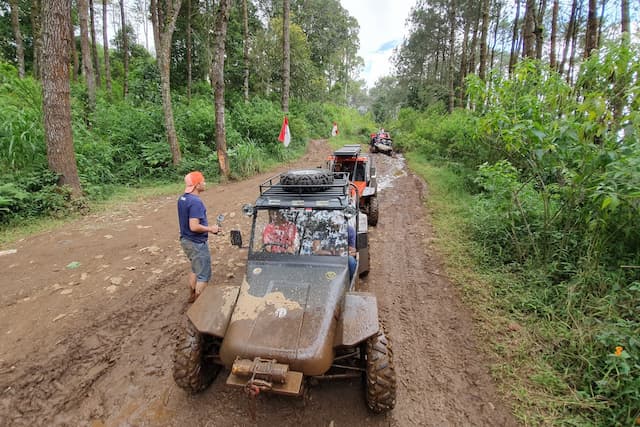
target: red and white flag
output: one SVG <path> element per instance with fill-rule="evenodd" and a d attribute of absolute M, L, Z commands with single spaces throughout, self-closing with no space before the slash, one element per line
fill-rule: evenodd
<path fill-rule="evenodd" d="M 281 130 L 279 135 L 278 140 L 283 143 L 286 148 L 290 143 L 291 139 L 291 135 L 289 127 L 288 117 L 285 116 L 283 122 Z"/>

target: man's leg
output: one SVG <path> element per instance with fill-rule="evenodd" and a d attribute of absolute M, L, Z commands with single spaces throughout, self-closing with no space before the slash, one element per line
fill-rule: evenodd
<path fill-rule="evenodd" d="M 192 262 L 192 266 L 196 276 L 195 281 L 195 293 L 196 297 L 200 295 L 208 283 L 212 275 L 211 266 L 211 257 L 209 248 L 207 243 L 206 243 L 196 245 L 197 253 Z"/>
<path fill-rule="evenodd" d="M 195 301 L 196 295 L 196 275 L 193 271 L 189 273 L 188 282 L 188 286 L 190 294 L 188 300 L 189 304 Z"/>
<path fill-rule="evenodd" d="M 191 263 L 191 270 L 188 275 L 188 287 L 190 294 L 188 299 L 188 303 L 194 302 L 196 297 L 195 293 L 197 276 L 195 272 L 194 264 L 193 260 L 197 255 L 194 243 L 184 238 L 180 240 L 183 251 Z"/>
<path fill-rule="evenodd" d="M 189 273 L 188 281 L 188 285 L 190 290 L 195 291 L 196 287 L 196 277 L 197 279 L 196 273 L 192 272 Z"/>
<path fill-rule="evenodd" d="M 196 296 L 199 296 L 207 285 L 208 283 L 209 282 L 205 282 L 197 281 L 196 284 L 195 288 L 195 292 Z"/>

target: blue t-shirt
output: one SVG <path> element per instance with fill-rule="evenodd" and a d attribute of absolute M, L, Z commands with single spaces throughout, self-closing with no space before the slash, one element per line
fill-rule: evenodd
<path fill-rule="evenodd" d="M 204 226 L 208 226 L 208 222 L 207 218 L 206 209 L 202 201 L 198 196 L 189 193 L 185 193 L 179 197 L 177 204 L 179 225 L 180 229 L 180 237 L 199 243 L 205 243 L 208 239 L 208 233 L 196 233 L 190 230 L 189 225 L 189 218 L 195 218 L 199 219 L 200 224 Z"/>

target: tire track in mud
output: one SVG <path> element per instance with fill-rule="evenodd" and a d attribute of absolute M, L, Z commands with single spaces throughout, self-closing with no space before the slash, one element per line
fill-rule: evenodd
<path fill-rule="evenodd" d="M 433 234 L 424 206 L 428 191 L 425 183 L 411 173 L 405 174 L 403 163 L 383 155 L 376 155 L 378 173 L 386 177 L 394 177 L 380 193 L 380 220 L 371 243 L 372 272 L 367 283 L 370 290 L 377 295 L 381 313 L 394 341 L 395 364 L 398 376 L 398 402 L 393 415 L 394 425 L 442 426 L 447 425 L 501 426 L 516 425 L 509 412 L 500 402 L 489 375 L 486 361 L 478 352 L 473 335 L 473 322 L 460 302 L 455 289 L 443 274 L 442 265 L 430 244 Z"/>
<path fill-rule="evenodd" d="M 89 395 L 95 383 L 110 372 L 115 365 L 121 361 L 123 348 L 148 321 L 166 309 L 176 296 L 166 291 L 166 283 L 175 280 L 178 274 L 174 274 L 140 289 L 130 299 L 139 303 L 128 304 L 98 316 L 94 321 L 59 340 L 54 350 L 29 359 L 28 363 L 23 369 L 21 361 L 0 368 L 0 406 L 4 419 L 0 417 L 0 425 L 43 425 L 62 424 L 75 425 L 74 421 L 65 419 L 70 410 L 78 407 Z M 169 320 L 176 317 L 164 316 L 168 321 L 164 328 L 167 335 L 173 335 L 173 323 Z"/>

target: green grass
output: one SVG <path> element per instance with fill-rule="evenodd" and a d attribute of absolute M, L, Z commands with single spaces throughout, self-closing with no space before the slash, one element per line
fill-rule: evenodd
<path fill-rule="evenodd" d="M 564 335 L 559 324 L 548 321 L 542 321 L 523 316 L 513 303 L 519 300 L 525 285 L 520 278 L 508 272 L 486 267 L 482 261 L 486 256 L 480 245 L 472 240 L 469 231 L 469 221 L 474 199 L 465 189 L 464 178 L 445 165 L 432 162 L 413 151 L 406 155 L 410 168 L 428 182 L 428 195 L 425 206 L 431 216 L 435 232 L 435 244 L 444 261 L 448 276 L 461 291 L 464 302 L 473 312 L 476 323 L 475 332 L 492 362 L 491 372 L 499 390 L 507 402 L 511 403 L 514 416 L 524 425 L 590 425 L 584 418 L 573 419 L 568 417 L 566 409 L 579 407 L 584 411 L 594 410 L 597 404 L 579 398 L 560 375 L 548 363 L 544 346 L 548 343 L 548 337 Z"/>

